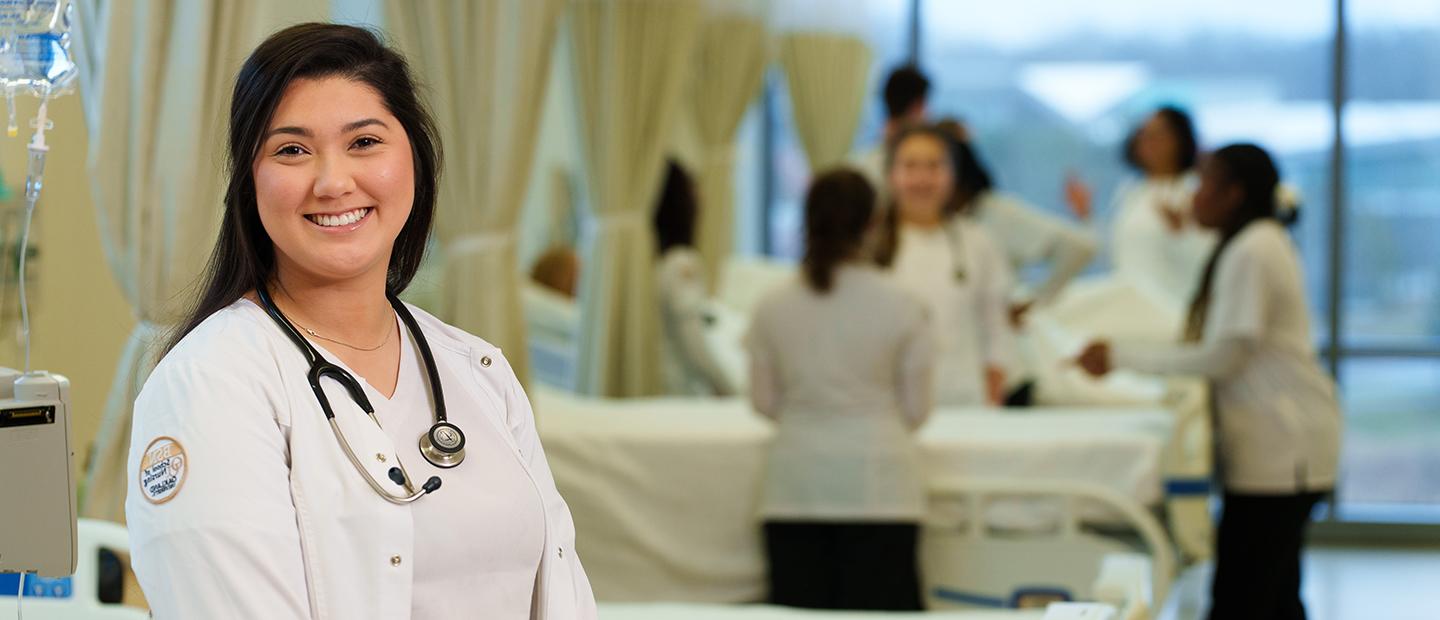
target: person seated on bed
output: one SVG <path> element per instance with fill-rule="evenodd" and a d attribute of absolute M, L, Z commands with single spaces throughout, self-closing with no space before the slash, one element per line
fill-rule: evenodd
<path fill-rule="evenodd" d="M 693 244 L 698 208 L 694 185 L 688 173 L 672 159 L 666 166 L 666 175 L 653 219 L 659 254 L 656 281 L 662 320 L 663 371 L 667 394 L 686 396 L 728 396 L 736 394 L 734 383 L 721 364 L 707 337 L 708 326 L 713 322 L 702 259 Z"/>
<path fill-rule="evenodd" d="M 1284 225 L 1286 216 L 1277 209 L 1277 170 L 1268 153 L 1252 144 L 1237 144 L 1215 151 L 1204 164 L 1192 207 L 1196 222 L 1219 235 L 1190 308 L 1185 344 L 1161 346 L 1090 344 L 1077 360 L 1086 371 L 1099 377 L 1118 367 L 1162 374 L 1204 376 L 1212 384 L 1223 508 L 1218 529 L 1210 618 L 1304 618 L 1300 568 L 1306 528 L 1315 505 L 1332 490 L 1336 479 L 1342 424 L 1334 383 L 1318 363 L 1311 331 L 1299 254 Z"/>
<path fill-rule="evenodd" d="M 875 209 L 876 193 L 860 173 L 842 168 L 819 175 L 810 187 L 805 204 L 805 247 L 800 276 L 768 292 L 756 308 L 745 342 L 750 355 L 750 397 L 756 412 L 775 421 L 777 432 L 770 449 L 762 507 L 771 603 L 806 608 L 908 611 L 923 609 L 917 559 L 918 525 L 927 507 L 922 461 L 913 435 L 931 413 L 934 341 L 925 306 L 862 256 L 861 248 Z"/>
<path fill-rule="evenodd" d="M 580 260 L 573 248 L 563 245 L 558 245 L 548 250 L 537 259 L 532 269 L 531 279 L 547 289 L 571 299 L 577 297 L 580 271 Z"/>

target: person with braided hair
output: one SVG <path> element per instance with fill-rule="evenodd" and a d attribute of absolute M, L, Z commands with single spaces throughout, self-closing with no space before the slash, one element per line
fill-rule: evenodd
<path fill-rule="evenodd" d="M 1218 454 L 1217 468 L 1224 509 L 1219 524 L 1210 618 L 1304 619 L 1300 590 L 1303 541 L 1313 508 L 1335 485 L 1342 422 L 1334 383 L 1320 367 L 1313 344 L 1299 255 L 1282 222 L 1294 215 L 1277 209 L 1278 172 L 1270 156 L 1256 145 L 1236 144 L 1217 150 L 1206 160 L 1194 199 L 1194 219 L 1217 234 L 1219 240 L 1205 268 L 1189 313 L 1184 343 L 1165 347 L 1093 343 L 1076 360 L 1088 373 L 1101 377 L 1117 367 L 1162 374 L 1198 375 L 1209 379 L 1213 389 Z"/>

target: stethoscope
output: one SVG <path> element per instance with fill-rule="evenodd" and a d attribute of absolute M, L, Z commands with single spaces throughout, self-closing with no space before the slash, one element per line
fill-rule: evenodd
<path fill-rule="evenodd" d="M 963 242 L 963 236 L 959 225 L 951 225 L 947 223 L 947 239 L 950 244 L 952 257 L 952 275 L 955 281 L 961 284 L 965 283 L 968 273 L 967 265 L 968 263 Z"/>
<path fill-rule="evenodd" d="M 432 476 L 416 491 L 403 464 L 396 459 L 397 465 L 389 470 L 388 477 L 392 482 L 405 488 L 406 494 L 395 495 L 379 483 L 357 457 L 339 426 L 328 398 L 321 386 L 320 379 L 328 377 L 340 383 L 359 407 L 379 426 L 373 407 L 358 381 L 346 370 L 326 360 L 283 314 L 274 303 L 265 287 L 256 288 L 262 306 L 305 356 L 309 365 L 308 382 L 333 432 L 347 457 L 373 490 L 392 503 L 409 504 L 441 487 L 441 478 Z M 442 388 L 431 350 L 413 315 L 397 297 L 387 292 L 387 298 L 417 344 L 423 359 L 434 406 L 435 423 L 419 440 L 420 452 L 425 459 L 436 467 L 448 469 L 459 465 L 464 459 L 465 436 L 460 429 L 447 421 Z"/>

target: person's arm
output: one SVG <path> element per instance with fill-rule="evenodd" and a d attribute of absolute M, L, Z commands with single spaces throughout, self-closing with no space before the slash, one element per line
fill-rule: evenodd
<path fill-rule="evenodd" d="M 1112 346 L 1111 355 L 1114 366 L 1154 374 L 1198 376 L 1213 380 L 1227 379 L 1244 367 L 1254 350 L 1254 341 L 1247 338 L 1227 338 L 1193 345 L 1147 345 L 1118 343 Z"/>
<path fill-rule="evenodd" d="M 289 444 L 288 409 L 274 378 L 241 363 L 222 368 L 185 360 L 160 366 L 149 378 L 135 403 L 126 509 L 134 571 L 156 619 L 241 618 L 295 619 L 312 617 L 297 516 L 291 493 Z M 145 459 L 151 447 L 172 445 L 169 470 Z M 183 449 L 184 459 L 174 458 Z"/>
<path fill-rule="evenodd" d="M 934 332 L 929 318 L 923 308 L 917 308 L 912 317 L 911 323 L 902 340 L 897 358 L 896 379 L 898 405 L 902 416 L 911 430 L 918 430 L 929 418 L 933 410 L 934 390 L 933 384 L 936 353 Z"/>
<path fill-rule="evenodd" d="M 757 326 L 752 323 L 751 330 L 745 338 L 746 346 L 749 356 L 749 393 L 751 404 L 757 413 L 771 419 L 778 419 L 783 392 L 782 384 L 774 358 L 767 343 L 757 333 Z"/>
<path fill-rule="evenodd" d="M 1027 297 L 1011 305 L 1012 323 L 1018 325 L 1032 305 L 1049 303 L 1076 276 L 1086 268 L 1098 250 L 1098 242 L 1085 226 L 1069 222 L 1044 211 L 1012 195 L 991 192 L 987 194 L 980 210 L 980 221 L 999 243 L 1010 263 L 1021 266 L 1043 263 L 1049 267 L 1046 280 Z"/>
<path fill-rule="evenodd" d="M 733 396 L 737 392 L 733 382 L 717 359 L 707 337 L 707 332 L 710 321 L 707 306 L 708 301 L 698 264 L 692 265 L 683 265 L 668 282 L 663 299 L 668 311 L 677 323 L 677 346 L 683 358 L 700 373 L 716 396 Z"/>
<path fill-rule="evenodd" d="M 1003 388 L 1006 381 L 1006 371 L 1013 366 L 1015 342 L 1008 301 L 1012 282 L 1009 266 L 1000 250 L 979 229 L 970 231 L 965 240 L 973 246 L 976 265 L 976 292 L 980 315 L 981 347 L 980 355 L 985 367 L 983 378 L 986 387 L 987 399 L 993 406 L 1003 403 Z"/>
<path fill-rule="evenodd" d="M 1031 299 L 1032 303 L 1046 304 L 1053 300 L 1063 289 L 1091 263 L 1098 251 L 1098 243 L 1095 237 L 1080 227 L 1064 226 L 1054 233 L 1047 256 L 1050 263 L 1050 272 L 1044 283 L 1037 288 Z"/>
<path fill-rule="evenodd" d="M 1064 185 L 1064 192 L 1068 208 L 1080 222 L 1088 222 L 1093 212 L 1093 192 L 1080 176 L 1073 171 L 1067 173 Z"/>
<path fill-rule="evenodd" d="M 1113 366 L 1159 374 L 1178 374 L 1199 376 L 1214 380 L 1225 380 L 1244 368 L 1263 337 L 1267 312 L 1270 274 L 1263 253 L 1252 247 L 1239 246 L 1237 241 L 1222 258 L 1213 281 L 1204 339 L 1199 344 L 1165 345 L 1120 344 L 1112 346 L 1093 344 L 1081 355 L 1081 364 L 1092 374 L 1103 375 Z"/>
<path fill-rule="evenodd" d="M 582 620 L 595 620 L 598 616 L 597 606 L 591 585 L 576 548 L 576 532 L 572 514 L 556 485 L 538 434 L 531 402 L 506 359 L 500 371 L 508 374 L 508 388 L 505 392 L 506 424 L 541 494 L 550 534 L 555 537 L 544 551 L 547 561 L 557 568 L 550 569 L 547 597 L 562 607 L 550 609 L 552 616 Z M 553 594 L 558 588 L 560 592 L 568 592 L 568 596 Z M 503 356 L 496 352 L 495 356 L 503 360 Z"/>

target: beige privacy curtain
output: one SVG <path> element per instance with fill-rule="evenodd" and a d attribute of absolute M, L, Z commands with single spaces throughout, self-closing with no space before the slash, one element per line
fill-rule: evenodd
<path fill-rule="evenodd" d="M 744 114 L 759 92 L 768 58 L 768 42 L 765 21 L 758 16 L 726 7 L 737 0 L 711 1 L 711 13 L 703 24 L 697 46 L 694 82 L 692 92 L 692 110 L 703 149 L 698 177 L 700 212 L 696 235 L 696 246 L 703 258 L 708 283 L 713 291 L 718 284 L 720 270 L 733 247 L 734 211 L 734 137 Z"/>
<path fill-rule="evenodd" d="M 577 384 L 583 393 L 616 397 L 654 395 L 661 391 L 658 303 L 654 290 L 655 248 L 651 223 L 652 205 L 661 179 L 664 145 L 679 110 L 686 71 L 693 67 L 691 54 L 700 16 L 699 0 L 571 0 L 571 35 L 590 219 L 584 246 L 581 292 L 582 326 Z"/>
<path fill-rule="evenodd" d="M 871 52 L 863 39 L 854 35 L 819 32 L 794 32 L 780 36 L 780 59 L 785 72 L 797 130 L 813 171 L 820 171 L 844 162 L 853 142 L 863 106 L 871 61 Z"/>
<path fill-rule="evenodd" d="M 194 2 L 187 0 L 83 0 L 77 3 L 82 40 L 77 53 L 81 83 L 80 91 L 89 137 L 88 169 L 106 258 L 138 320 L 121 357 L 86 474 L 82 516 L 122 522 L 132 403 L 157 360 L 154 348 L 192 296 L 182 294 L 194 281 L 213 244 L 221 206 L 226 119 L 234 75 L 246 55 L 268 32 L 298 19 L 324 17 L 325 2 L 287 0 L 248 0 L 244 2 Z"/>
<path fill-rule="evenodd" d="M 389 22 L 428 89 L 444 146 L 445 165 L 439 199 L 437 226 L 445 265 L 440 314 L 447 321 L 502 348 L 522 381 L 528 383 L 528 348 L 521 299 L 521 277 L 516 244 L 519 215 L 530 175 L 553 49 L 564 0 L 389 1 Z"/>

